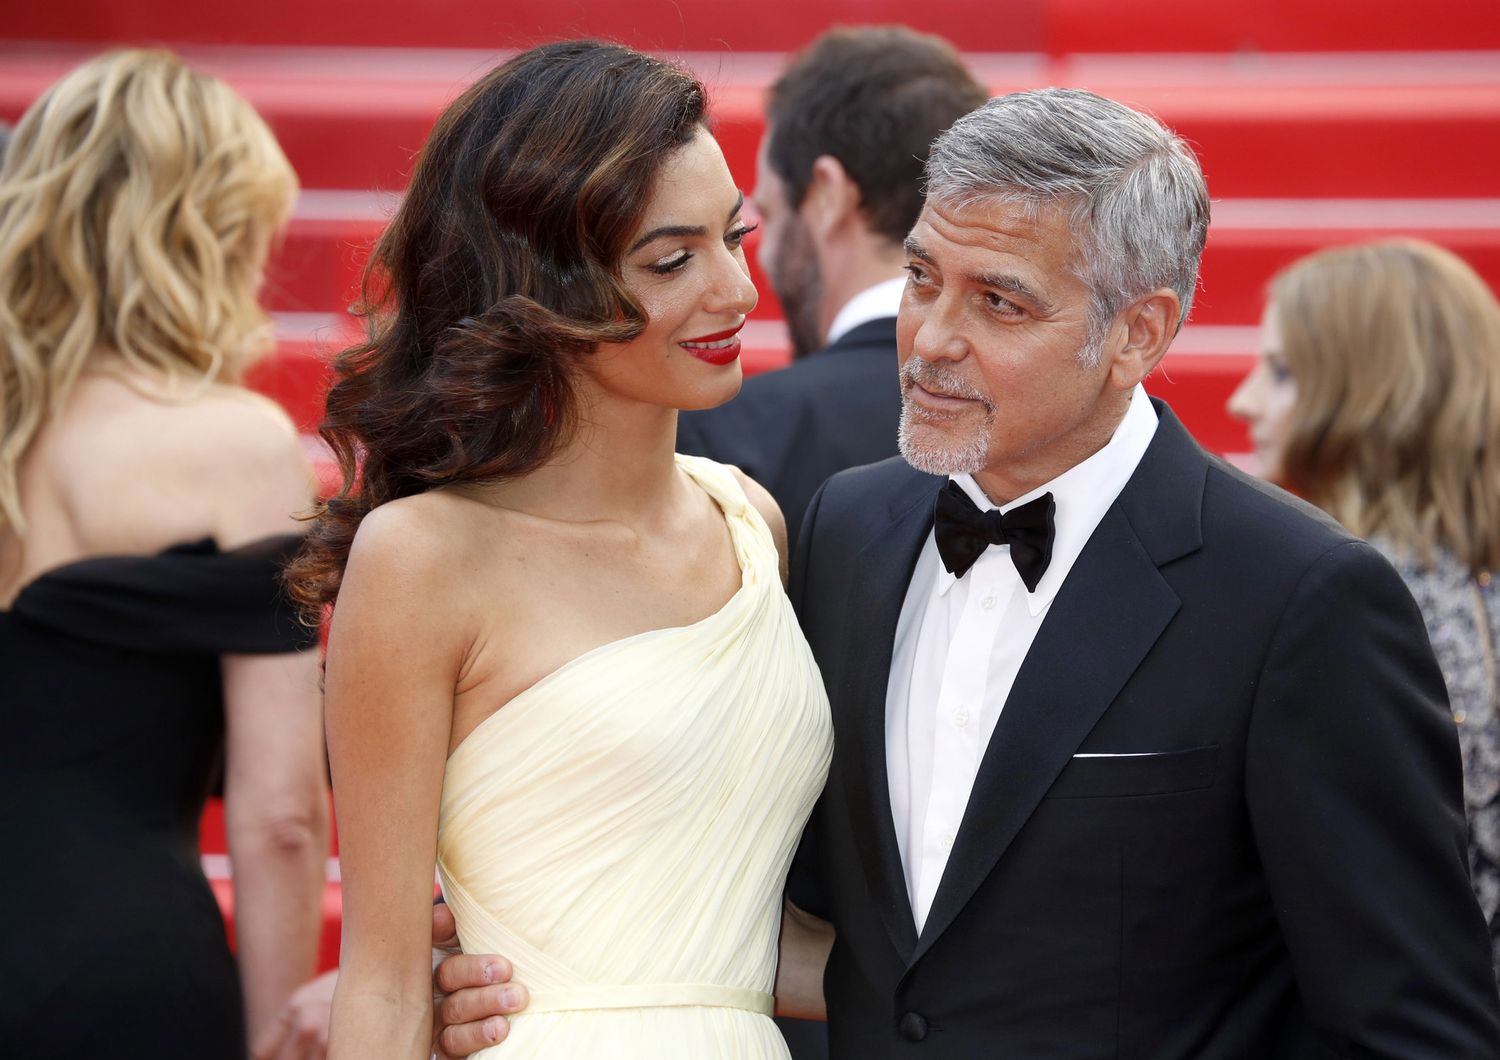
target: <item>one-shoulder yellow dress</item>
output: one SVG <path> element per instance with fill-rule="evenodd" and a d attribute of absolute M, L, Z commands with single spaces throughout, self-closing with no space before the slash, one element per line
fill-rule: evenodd
<path fill-rule="evenodd" d="M 488 717 L 454 751 L 446 766 L 438 841 L 438 873 L 465 951 L 505 954 L 532 994 L 528 1011 L 514 1018 L 508 1040 L 477 1055 L 490 1060 L 648 1058 L 655 1060 L 769 1060 L 789 1055 L 770 1017 L 784 881 L 799 835 L 825 779 L 831 751 L 831 723 L 821 678 L 780 583 L 777 553 L 768 528 L 727 467 L 699 458 L 678 456 L 678 465 L 722 507 L 742 572 L 742 586 L 721 610 L 692 625 L 650 631 L 606 644 L 565 664 Z"/>

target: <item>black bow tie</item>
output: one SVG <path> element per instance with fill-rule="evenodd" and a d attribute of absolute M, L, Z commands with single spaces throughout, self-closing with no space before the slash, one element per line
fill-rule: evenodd
<path fill-rule="evenodd" d="M 1049 565 L 1053 548 L 1055 503 L 1050 492 L 1005 513 L 993 509 L 981 511 L 958 484 L 951 480 L 937 496 L 934 531 L 936 545 L 945 568 L 957 577 L 963 577 L 989 545 L 1010 544 L 1012 561 L 1028 591 L 1033 592 Z"/>

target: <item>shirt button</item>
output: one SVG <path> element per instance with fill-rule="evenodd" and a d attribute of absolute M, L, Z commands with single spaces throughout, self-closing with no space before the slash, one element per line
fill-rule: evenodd
<path fill-rule="evenodd" d="M 960 729 L 964 728 L 968 724 L 970 717 L 969 712 L 965 709 L 958 709 L 953 712 L 952 719 L 954 726 Z"/>
<path fill-rule="evenodd" d="M 996 606 L 997 602 L 997 597 L 992 591 L 983 597 L 980 602 L 983 609 L 990 610 Z"/>
<path fill-rule="evenodd" d="M 945 832 L 940 837 L 940 845 L 944 851 L 950 851 L 954 845 L 955 837 L 951 832 Z"/>
<path fill-rule="evenodd" d="M 1464 724 L 1467 719 L 1466 711 L 1460 709 L 1453 713 L 1454 722 L 1460 725 Z"/>

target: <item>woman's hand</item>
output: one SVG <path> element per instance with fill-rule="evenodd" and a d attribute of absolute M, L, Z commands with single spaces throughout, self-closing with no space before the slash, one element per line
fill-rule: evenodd
<path fill-rule="evenodd" d="M 338 972 L 333 970 L 309 981 L 294 991 L 274 1023 L 254 1044 L 251 1060 L 324 1060 L 327 1051 L 329 1019 Z"/>

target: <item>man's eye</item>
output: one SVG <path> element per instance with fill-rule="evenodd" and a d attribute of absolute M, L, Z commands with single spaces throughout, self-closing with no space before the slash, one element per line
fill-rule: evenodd
<path fill-rule="evenodd" d="M 913 264 L 908 264 L 903 267 L 914 283 L 920 285 L 926 285 L 929 281 L 927 275 L 921 266 Z"/>
<path fill-rule="evenodd" d="M 1018 315 L 1021 311 L 1019 306 L 995 292 L 987 292 L 986 300 L 991 309 L 1002 315 Z"/>

